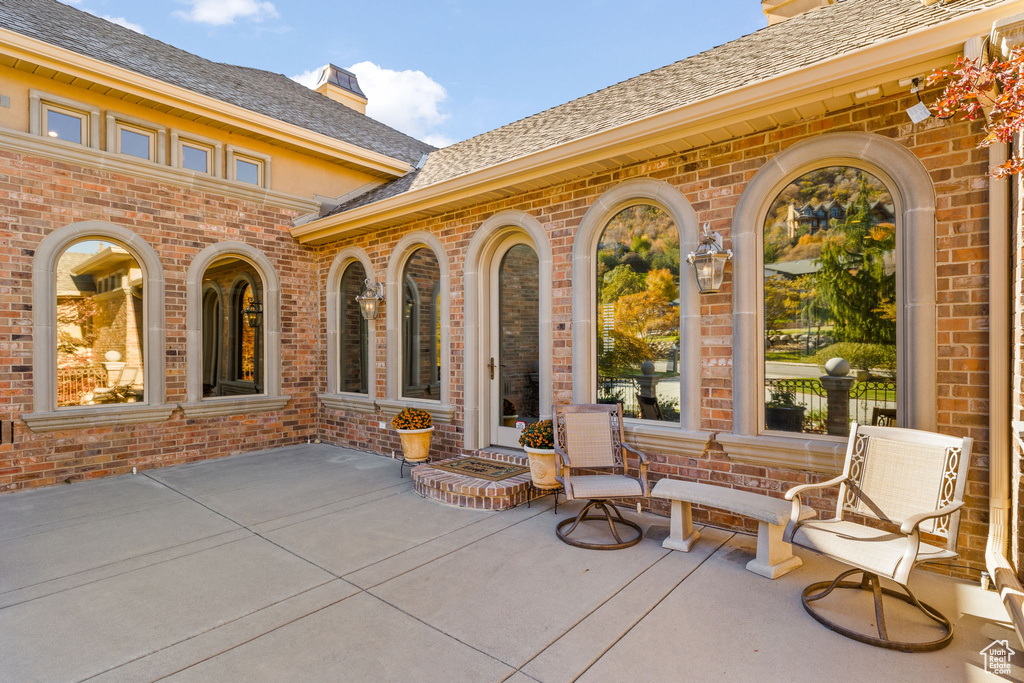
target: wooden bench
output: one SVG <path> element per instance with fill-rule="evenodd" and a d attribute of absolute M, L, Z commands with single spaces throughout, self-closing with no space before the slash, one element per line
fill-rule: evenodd
<path fill-rule="evenodd" d="M 767 496 L 719 486 L 679 480 L 661 479 L 650 493 L 652 497 L 672 500 L 670 527 L 670 535 L 663 543 L 664 548 L 688 552 L 701 535 L 693 528 L 691 503 L 730 511 L 736 514 L 757 519 L 759 523 L 756 557 L 745 566 L 750 571 L 770 579 L 777 578 L 800 566 L 803 560 L 792 554 L 792 545 L 783 541 L 783 532 L 791 516 L 792 502 Z M 804 519 L 815 516 L 815 510 L 803 505 L 800 518 Z"/>

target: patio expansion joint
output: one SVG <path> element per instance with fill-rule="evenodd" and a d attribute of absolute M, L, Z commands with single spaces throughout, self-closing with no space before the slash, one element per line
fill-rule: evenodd
<path fill-rule="evenodd" d="M 253 535 L 291 555 L 311 565 L 337 579 L 344 580 L 341 576 L 309 559 L 289 549 L 270 539 L 246 525 L 211 507 L 166 483 L 150 477 L 153 480 L 202 507 L 247 531 Z M 142 476 L 149 476 L 145 471 Z"/>
<path fill-rule="evenodd" d="M 537 514 L 532 514 L 511 524 L 468 542 L 440 555 L 369 586 L 362 590 L 368 591 L 390 581 L 435 562 L 480 541 L 512 528 L 552 509 L 538 507 Z M 357 573 L 375 565 L 388 561 L 405 553 L 450 535 L 484 522 L 489 521 L 491 517 L 485 517 L 434 537 L 364 566 L 346 573 L 342 578 Z"/>
<path fill-rule="evenodd" d="M 730 532 L 715 549 L 693 567 L 690 571 L 685 574 L 667 591 L 622 633 L 611 642 L 607 644 L 595 658 L 581 671 L 573 678 L 573 682 L 582 677 L 614 647 L 624 638 L 640 623 L 702 566 L 732 539 L 736 536 L 736 532 Z M 664 555 L 656 562 L 635 577 L 634 581 L 656 564 L 662 561 L 675 551 L 671 551 Z M 563 637 L 588 617 L 584 617 L 559 637 Z M 543 650 L 532 657 L 531 661 L 541 654 Z M 625 589 L 629 584 L 625 585 L 616 594 Z M 601 605 L 606 603 L 614 597 L 613 595 Z M 556 639 L 546 647 L 549 647 L 559 639 Z M 599 605 L 591 614 L 599 609 Z"/>
<path fill-rule="evenodd" d="M 0 610 L 72 590 L 116 577 L 125 575 L 225 546 L 245 540 L 245 538 L 236 538 L 211 546 L 205 547 L 161 560 L 100 577 L 46 593 L 8 604 L 0 605 Z M 92 572 L 99 572 L 106 568 L 158 554 L 165 553 L 170 550 L 235 533 L 235 529 L 192 540 L 169 548 L 163 548 L 139 555 L 75 572 L 51 579 L 30 584 L 6 591 L 0 592 L 0 596 L 27 590 L 50 583 L 66 580 L 71 577 L 78 576 Z"/>
<path fill-rule="evenodd" d="M 339 581 L 348 584 L 344 579 L 332 578 L 319 584 L 309 587 L 269 605 L 261 607 L 180 640 L 127 660 L 116 665 L 91 675 L 81 680 L 90 680 L 108 673 L 163 651 L 183 644 L 228 625 L 250 617 L 273 607 L 279 604 L 298 597 L 322 587 L 334 581 Z M 178 673 L 256 639 L 266 634 L 288 625 L 339 603 L 359 593 L 353 593 L 279 625 L 275 628 L 257 635 L 188 665 L 159 677 L 153 680 L 163 680 Z"/>

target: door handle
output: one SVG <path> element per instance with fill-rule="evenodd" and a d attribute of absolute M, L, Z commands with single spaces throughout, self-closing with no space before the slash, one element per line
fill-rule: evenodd
<path fill-rule="evenodd" d="M 495 369 L 496 365 L 492 356 L 487 366 L 489 369 L 490 379 L 493 380 L 495 376 Z"/>

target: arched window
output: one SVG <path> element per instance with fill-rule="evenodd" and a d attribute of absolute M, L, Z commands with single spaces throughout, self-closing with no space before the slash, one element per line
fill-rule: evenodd
<path fill-rule="evenodd" d="M 437 258 L 429 248 L 422 247 L 415 250 L 406 262 L 403 271 L 402 353 L 403 367 L 402 397 L 440 400 L 440 361 L 438 334 L 441 328 L 441 311 L 439 293 L 441 273 Z"/>
<path fill-rule="evenodd" d="M 145 402 L 144 280 L 142 268 L 133 254 L 121 244 L 104 239 L 86 239 L 69 245 L 58 258 L 56 270 L 56 337 L 57 407 Z"/>
<path fill-rule="evenodd" d="M 246 260 L 233 256 L 216 259 L 203 273 L 202 285 L 205 292 L 202 316 L 203 397 L 257 394 L 264 393 L 265 376 L 264 359 L 264 298 L 262 280 L 256 268 Z M 228 291 L 226 308 L 220 306 L 217 291 Z"/>
<path fill-rule="evenodd" d="M 671 215 L 653 204 L 638 203 L 619 210 L 606 223 L 598 241 L 596 274 L 597 400 L 601 403 L 622 403 L 625 416 L 678 423 L 680 406 L 680 372 L 679 231 Z"/>
<path fill-rule="evenodd" d="M 367 275 L 362 263 L 357 260 L 350 263 L 345 269 L 341 279 L 338 326 L 338 338 L 340 379 L 339 390 L 343 392 L 367 394 L 369 389 L 368 380 L 368 323 L 363 318 L 356 298 L 360 293 Z"/>
<path fill-rule="evenodd" d="M 221 373 L 224 341 L 222 319 L 223 314 L 222 297 L 221 290 L 217 286 L 208 285 L 203 291 L 203 312 L 202 323 L 203 345 L 203 395 L 214 395 Z"/>
<path fill-rule="evenodd" d="M 140 423 L 166 420 L 175 407 L 164 403 L 164 285 L 162 269 L 157 253 L 138 235 L 126 228 L 101 221 L 83 221 L 57 228 L 39 243 L 33 259 L 33 371 L 32 412 L 21 415 L 28 428 L 37 432 L 90 426 Z"/>
<path fill-rule="evenodd" d="M 763 427 L 769 430 L 840 435 L 847 435 L 850 419 L 865 424 L 896 424 L 897 359 L 896 344 L 897 281 L 896 232 L 892 194 L 882 181 L 869 172 L 849 166 L 826 166 L 804 173 L 784 186 L 769 206 L 763 228 L 763 307 L 765 402 Z M 818 231 L 800 225 L 793 231 L 787 224 L 788 207 L 794 202 L 833 203 L 830 222 L 822 221 Z M 847 380 L 844 363 L 833 361 L 830 367 L 842 380 L 821 380 L 822 369 L 833 357 L 846 360 L 852 372 Z"/>

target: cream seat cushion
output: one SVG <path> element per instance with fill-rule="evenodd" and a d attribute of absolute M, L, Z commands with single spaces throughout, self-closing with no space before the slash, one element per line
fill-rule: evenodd
<path fill-rule="evenodd" d="M 571 477 L 572 494 L 574 498 L 598 499 L 616 497 L 643 496 L 643 489 L 641 483 L 636 479 L 623 475 L 610 474 L 606 475 L 580 475 Z"/>
<path fill-rule="evenodd" d="M 794 534 L 793 543 L 865 570 L 884 576 L 892 576 L 903 557 L 908 541 L 907 537 L 847 521 L 837 520 L 812 520 L 801 523 Z M 916 561 L 948 559 L 956 557 L 956 553 L 921 542 Z"/>

